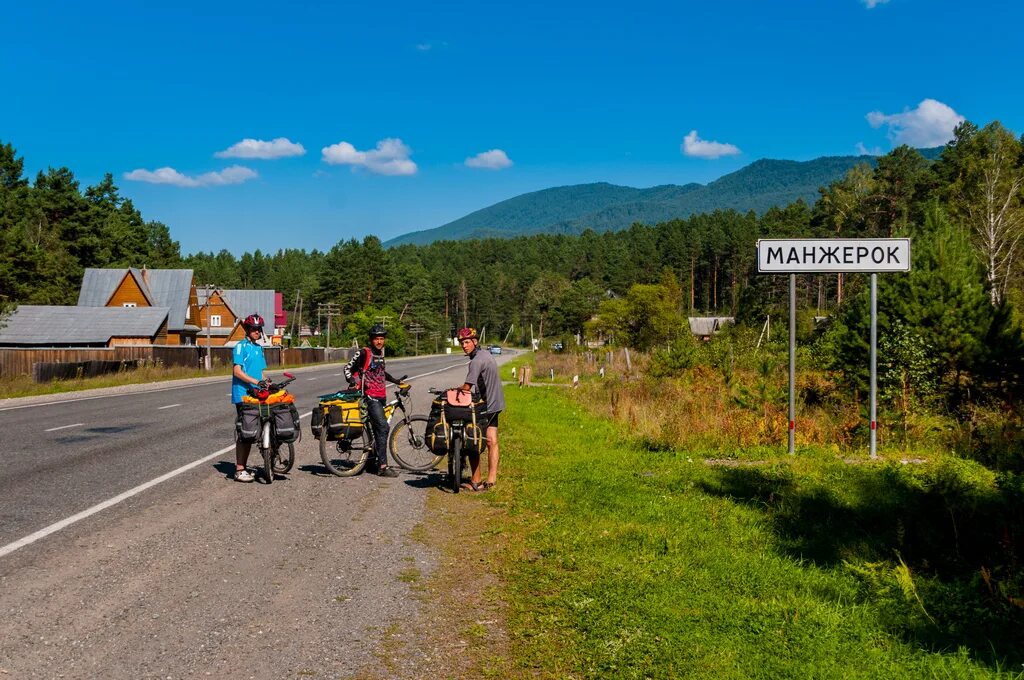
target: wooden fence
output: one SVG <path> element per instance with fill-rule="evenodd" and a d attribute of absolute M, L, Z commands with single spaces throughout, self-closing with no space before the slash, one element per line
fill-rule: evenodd
<path fill-rule="evenodd" d="M 128 346 L 109 348 L 72 348 L 50 349 L 22 348 L 0 348 L 0 379 L 25 375 L 52 375 L 51 370 L 42 371 L 34 368 L 34 364 L 80 364 L 84 362 L 111 362 L 115 364 L 126 362 L 138 365 L 159 364 L 167 366 L 200 367 L 206 348 L 194 346 Z M 354 350 L 334 348 L 327 350 L 323 348 L 290 348 L 268 347 L 264 350 L 268 367 L 347 361 Z M 214 365 L 230 365 L 232 349 L 227 347 L 212 347 L 212 361 Z"/>

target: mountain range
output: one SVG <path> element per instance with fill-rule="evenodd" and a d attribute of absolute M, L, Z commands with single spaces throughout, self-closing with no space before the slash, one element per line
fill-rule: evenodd
<path fill-rule="evenodd" d="M 877 160 L 874 156 L 827 156 L 808 161 L 762 159 L 707 184 L 664 185 L 647 188 L 636 188 L 605 183 L 596 183 L 556 187 L 520 195 L 479 210 L 439 227 L 405 234 L 388 241 L 385 246 L 408 244 L 424 245 L 440 240 L 503 238 L 542 233 L 561 234 L 580 234 L 588 228 L 598 232 L 624 229 L 637 222 L 652 224 L 718 209 L 732 209 L 742 212 L 752 210 L 760 214 L 775 206 L 782 207 L 802 198 L 808 205 L 813 205 L 819 197 L 818 189 L 842 177 L 857 164 L 864 163 L 874 166 Z M 918 150 L 933 161 L 942 152 L 942 147 Z"/>

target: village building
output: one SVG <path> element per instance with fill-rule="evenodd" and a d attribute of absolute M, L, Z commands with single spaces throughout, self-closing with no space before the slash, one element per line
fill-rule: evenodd
<path fill-rule="evenodd" d="M 198 300 L 192 269 L 139 269 L 135 268 L 111 269 L 87 268 L 85 272 L 78 300 L 78 307 L 167 308 L 167 333 L 159 344 L 176 345 L 195 345 L 200 328 L 196 322 L 198 315 Z"/>
<path fill-rule="evenodd" d="M 159 345 L 167 344 L 169 307 L 148 307 L 144 308 L 20 305 L 3 323 L 0 329 L 0 346 L 9 347 L 86 348 L 108 348 L 120 346 Z"/>
<path fill-rule="evenodd" d="M 209 289 L 201 287 L 197 289 L 199 304 L 197 319 L 201 329 L 197 340 L 200 345 L 206 346 L 208 341 L 210 346 L 232 346 L 246 336 L 240 323 L 246 316 L 255 313 L 263 317 L 265 324 L 265 345 L 273 344 L 273 337 L 280 335 L 275 327 L 277 315 L 275 290 Z"/>

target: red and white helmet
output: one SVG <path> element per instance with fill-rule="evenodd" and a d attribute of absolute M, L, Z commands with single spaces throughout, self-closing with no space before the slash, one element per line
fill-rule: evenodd
<path fill-rule="evenodd" d="M 242 321 L 242 326 L 247 333 L 253 330 L 258 330 L 262 331 L 264 324 L 263 318 L 258 314 L 251 314 Z"/>
<path fill-rule="evenodd" d="M 468 339 L 478 340 L 477 332 L 474 328 L 470 327 L 466 327 L 461 329 L 458 333 L 457 338 L 459 342 Z"/>

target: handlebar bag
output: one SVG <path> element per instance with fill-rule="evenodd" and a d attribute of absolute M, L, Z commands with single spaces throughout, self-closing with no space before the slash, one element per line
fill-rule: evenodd
<path fill-rule="evenodd" d="M 258 404 L 243 404 L 236 419 L 236 436 L 237 440 L 243 443 L 252 443 L 257 438 L 260 428 L 260 408 Z"/>
<path fill-rule="evenodd" d="M 272 408 L 272 416 L 277 440 L 284 443 L 288 443 L 296 441 L 299 437 L 300 432 L 299 427 L 298 412 L 293 403 L 277 403 Z"/>
<path fill-rule="evenodd" d="M 483 400 L 473 400 L 470 395 L 463 393 L 461 398 L 455 400 L 446 395 L 443 408 L 445 416 L 448 421 L 461 421 L 468 422 L 473 420 L 476 413 L 483 411 L 485 406 Z M 457 392 L 459 390 L 449 390 L 448 393 Z"/>

